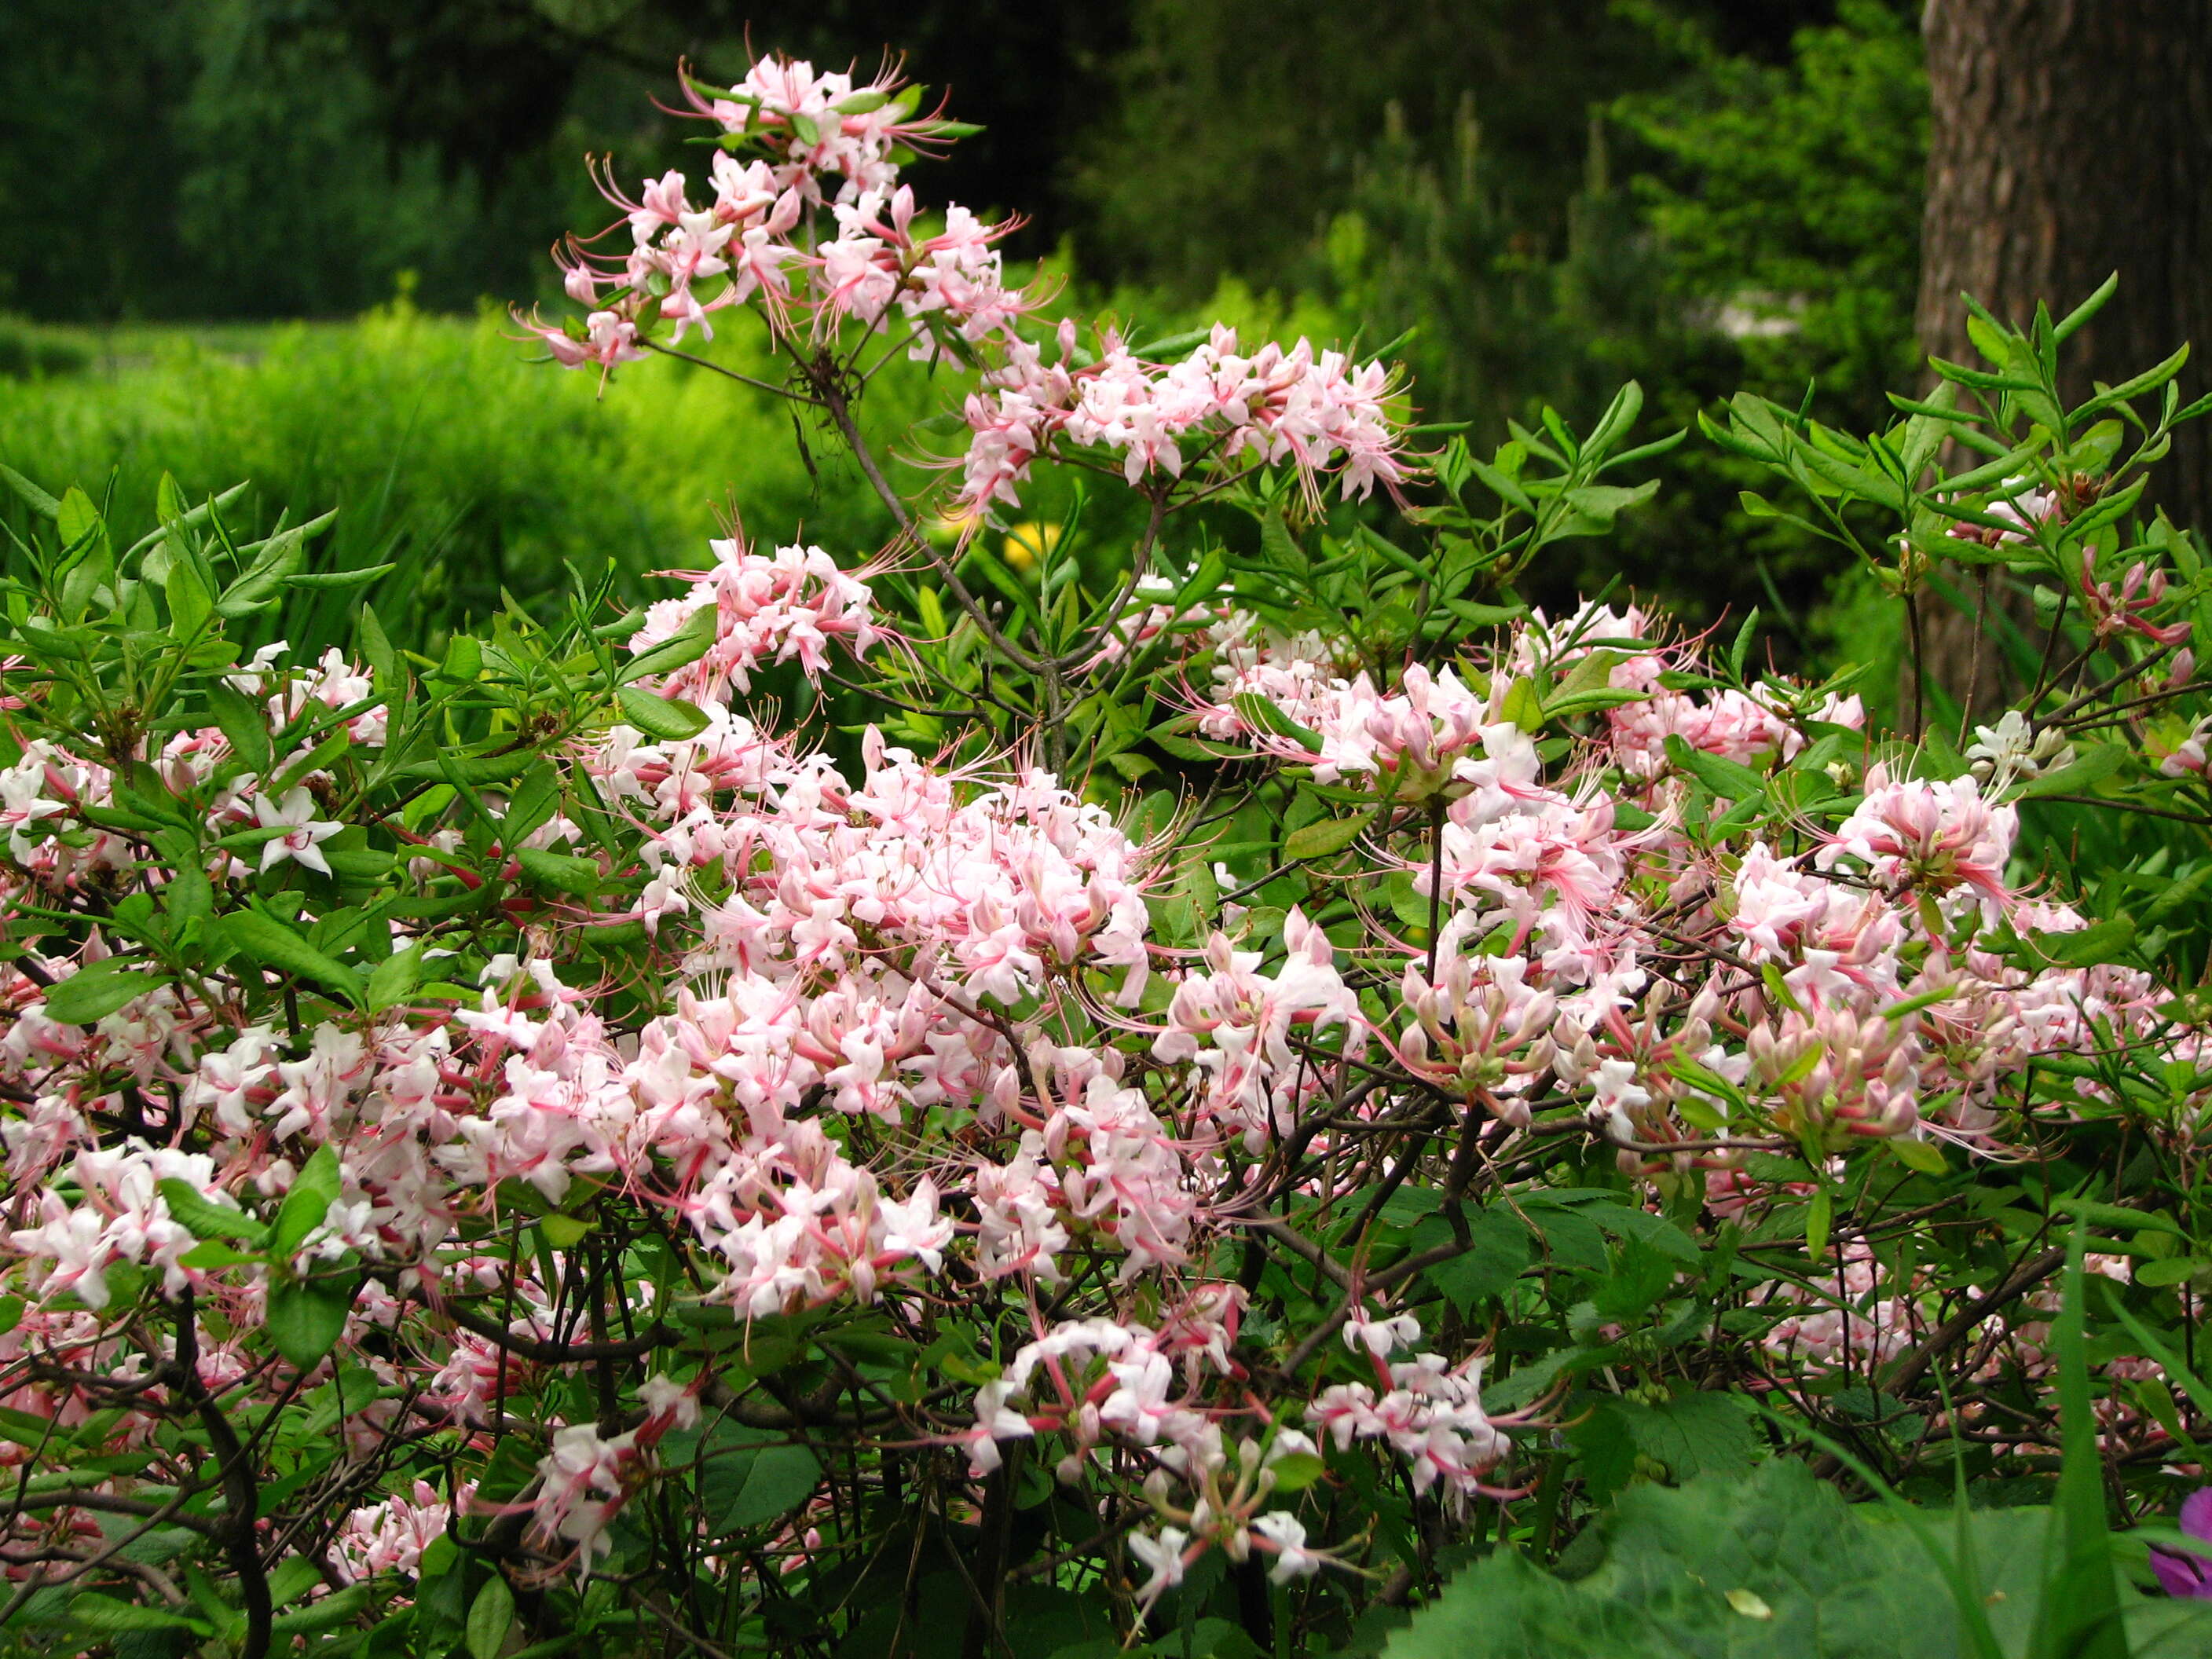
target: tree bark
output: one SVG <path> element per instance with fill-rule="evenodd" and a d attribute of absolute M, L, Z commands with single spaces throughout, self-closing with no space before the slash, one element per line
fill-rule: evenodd
<path fill-rule="evenodd" d="M 2117 270 L 2119 289 L 2096 319 L 2069 342 L 2060 367 L 2072 400 L 2158 362 L 2185 340 L 2212 351 L 2212 10 L 2205 0 L 1929 0 L 1923 14 L 1932 115 L 1917 329 L 1923 349 L 1954 361 L 1978 362 L 1966 339 L 1963 291 L 2015 326 L 2028 325 L 2040 300 L 2061 317 Z M 2151 499 L 2183 526 L 2212 526 L 2212 434 L 2201 421 L 2179 429 L 2153 482 Z M 1956 698 L 1965 690 L 1974 629 L 1971 619 L 1937 605 L 1929 642 L 1929 677 Z M 2204 379 L 2195 363 L 2182 374 L 2185 400 Z M 1985 665 L 1980 702 L 2002 689 Z"/>

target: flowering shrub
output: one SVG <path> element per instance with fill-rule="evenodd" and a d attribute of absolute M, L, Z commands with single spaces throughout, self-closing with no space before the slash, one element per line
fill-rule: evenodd
<path fill-rule="evenodd" d="M 903 89 L 765 58 L 733 88 L 685 82 L 715 152 L 706 185 L 667 173 L 564 258 L 581 321 L 533 325 L 558 362 L 606 373 L 745 313 L 767 329 L 789 377 L 754 385 L 845 446 L 884 505 L 884 548 L 764 547 L 733 528 L 649 611 L 622 617 L 588 585 L 553 623 L 510 613 L 420 655 L 363 610 L 346 645 L 259 643 L 256 620 L 310 570 L 311 526 L 248 545 L 172 489 L 144 536 L 9 475 L 36 521 L 8 565 L 3 1140 L 10 1199 L 0 1345 L 9 1619 L 33 1647 L 496 1655 L 526 1650 L 1026 1653 L 1162 1639 L 1366 1649 L 1474 1544 L 1551 1548 L 1630 1484 L 1744 1468 L 1813 1431 L 1908 1487 L 1938 1471 L 2045 1480 L 2057 1408 L 2061 1219 L 2093 1231 L 2100 1449 L 2130 1508 L 2156 1507 L 2205 1407 L 2188 1366 L 2203 1040 L 2204 770 L 2187 653 L 2204 588 L 2195 543 L 2135 509 L 2179 409 L 2169 365 L 2069 411 L 2055 402 L 2057 326 L 1984 331 L 1994 364 L 1863 442 L 1747 398 L 1714 434 L 1798 486 L 1806 526 L 1856 546 L 1908 604 L 1959 560 L 2049 585 L 2050 641 L 2027 697 L 1969 743 L 1869 730 L 1849 672 L 1812 684 L 1754 671 L 1752 622 L 1725 645 L 1621 602 L 1548 617 L 1516 599 L 1516 574 L 1646 497 L 1632 386 L 1585 436 L 1551 416 L 1487 460 L 1412 416 L 1386 366 L 1229 334 L 1133 347 L 1114 325 L 1046 324 L 972 215 L 921 215 L 901 167 L 959 132 Z M 852 413 L 876 367 L 902 352 L 943 359 L 959 413 L 914 433 L 902 489 Z M 2149 902 L 2051 852 L 2074 797 L 2171 829 Z M 1097 473 L 1102 530 L 1029 526 L 1019 566 L 988 551 L 988 520 L 1048 466 Z M 1942 476 L 1944 443 L 1988 462 Z"/>

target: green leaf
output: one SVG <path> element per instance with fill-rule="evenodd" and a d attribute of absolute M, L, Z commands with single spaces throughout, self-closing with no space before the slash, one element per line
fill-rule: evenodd
<path fill-rule="evenodd" d="M 1292 1453 L 1277 1458 L 1267 1466 L 1276 1477 L 1273 1491 L 1277 1494 L 1287 1494 L 1304 1490 L 1327 1472 L 1327 1465 L 1323 1458 L 1310 1453 Z"/>
<path fill-rule="evenodd" d="M 2116 1234 L 2132 1234 L 2155 1231 L 2185 1241 L 2189 1235 L 2173 1216 L 2157 1211 L 2131 1208 L 2075 1194 L 2060 1193 L 2051 1194 L 2048 1206 L 2054 1214 L 2086 1219 L 2092 1226 Z"/>
<path fill-rule="evenodd" d="M 64 547 L 74 547 L 78 544 L 104 534 L 104 523 L 97 508 L 82 489 L 71 485 L 61 498 L 56 517 L 58 530 Z"/>
<path fill-rule="evenodd" d="M 1584 1206 L 1576 1212 L 1613 1238 L 1632 1238 L 1662 1255 L 1670 1256 L 1686 1268 L 1699 1267 L 1702 1258 L 1698 1245 L 1674 1223 L 1632 1204 L 1613 1200 L 1609 1199 Z"/>
<path fill-rule="evenodd" d="M 1808 1254 L 1815 1260 L 1820 1258 L 1826 1251 L 1832 1222 L 1833 1200 L 1829 1189 L 1824 1186 L 1814 1192 L 1808 1206 L 1806 1219 L 1806 1240 Z"/>
<path fill-rule="evenodd" d="M 64 1024 L 88 1025 L 117 1011 L 167 981 L 167 975 L 140 971 L 147 964 L 137 959 L 110 958 L 79 970 L 50 988 L 45 1002 L 48 1017 Z"/>
<path fill-rule="evenodd" d="M 1679 1482 L 1703 1474 L 1740 1475 L 1751 1472 L 1757 1460 L 1760 1440 L 1752 1419 L 1728 1395 L 1692 1391 L 1656 1407 L 1629 1400 L 1616 1401 L 1611 1408 L 1622 1414 L 1638 1452 L 1663 1464 Z"/>
<path fill-rule="evenodd" d="M 241 955 L 262 965 L 318 983 L 350 1004 L 360 1000 L 360 986 L 354 975 L 338 962 L 313 948 L 291 929 L 258 911 L 240 910 L 226 915 L 216 924 L 223 939 Z"/>
<path fill-rule="evenodd" d="M 365 1004 L 371 1013 L 381 1012 L 404 1001 L 413 994 L 421 980 L 422 964 L 422 946 L 418 945 L 394 953 L 375 967 L 365 986 Z"/>
<path fill-rule="evenodd" d="M 1238 714 L 1251 730 L 1286 738 L 1310 753 L 1318 753 L 1323 745 L 1320 735 L 1291 718 L 1270 699 L 1258 693 L 1236 693 L 1231 700 Z"/>
<path fill-rule="evenodd" d="M 402 769 L 398 775 L 405 778 L 430 779 L 474 787 L 500 783 L 514 777 L 541 760 L 537 752 L 526 747 L 509 747 L 501 752 L 458 756 L 441 755 L 436 759 L 412 763 Z"/>
<path fill-rule="evenodd" d="M 1591 484 L 1564 491 L 1558 500 L 1567 511 L 1546 526 L 1546 541 L 1605 534 L 1612 531 L 1616 516 L 1621 512 L 1649 501 L 1659 490 L 1659 480 L 1654 479 L 1635 487 Z"/>
<path fill-rule="evenodd" d="M 215 608 L 225 618 L 243 617 L 272 606 L 280 599 L 282 584 L 306 561 L 306 536 L 323 521 L 296 526 L 270 538 L 249 568 L 224 590 Z"/>
<path fill-rule="evenodd" d="M 353 1284 L 323 1280 L 276 1282 L 270 1285 L 267 1298 L 266 1328 L 280 1356 L 300 1370 L 310 1369 L 331 1351 L 341 1335 L 353 1300 Z"/>
<path fill-rule="evenodd" d="M 267 1242 L 269 1229 L 244 1211 L 216 1203 L 181 1179 L 163 1178 L 156 1188 L 171 1217 L 199 1240 L 228 1239 L 237 1240 L 259 1247 Z"/>
<path fill-rule="evenodd" d="M 336 1150 L 328 1144 L 319 1146 L 296 1176 L 279 1210 L 270 1238 L 271 1255 L 280 1260 L 289 1257 L 314 1230 L 321 1225 L 331 1204 L 339 1197 L 342 1188 L 341 1170 Z"/>
<path fill-rule="evenodd" d="M 213 1271 L 235 1266 L 253 1265 L 260 1262 L 265 1258 L 258 1252 L 241 1250 L 217 1240 L 209 1240 L 196 1245 L 179 1257 L 183 1265 L 197 1269 Z"/>
<path fill-rule="evenodd" d="M 1325 856 L 1351 845 L 1372 820 L 1366 814 L 1346 818 L 1318 820 L 1290 832 L 1283 842 L 1283 856 L 1289 860 L 1303 860 Z"/>
<path fill-rule="evenodd" d="M 211 712 L 234 752 L 256 775 L 265 775 L 272 763 L 271 743 L 266 715 L 262 706 L 220 678 L 210 686 L 207 693 Z"/>
<path fill-rule="evenodd" d="M 2131 1273 L 2132 1283 L 2148 1287 L 2161 1287 L 2185 1282 L 2212 1267 L 2212 1262 L 2189 1257 L 2169 1257 L 2139 1262 Z"/>
<path fill-rule="evenodd" d="M 119 1632 L 177 1629 L 195 1630 L 198 1622 L 180 1613 L 132 1603 L 96 1591 L 76 1595 L 69 1603 L 68 1614 L 70 1624 L 81 1629 L 102 1632 Z"/>
<path fill-rule="evenodd" d="M 1958 1659 L 1957 1632 L 1950 1620 L 1929 1611 L 1948 1605 L 1945 1587 L 1905 1528 L 1870 1523 L 1794 1459 L 1776 1459 L 1741 1480 L 1707 1474 L 1676 1489 L 1638 1484 L 1593 1523 L 1600 1564 L 1571 1584 L 1550 1576 L 1517 1550 L 1499 1549 L 1459 1574 L 1382 1649 L 1383 1659 Z M 1741 1611 L 1749 1596 L 1767 1610 L 1764 1619 Z"/>
<path fill-rule="evenodd" d="M 1468 1243 L 1459 1254 L 1425 1270 L 1424 1277 L 1463 1314 L 1481 1303 L 1498 1300 L 1529 1266 L 1534 1255 L 1528 1228 L 1509 1209 L 1501 1206 L 1480 1211 L 1469 1218 Z M 1427 1249 L 1452 1237 L 1448 1218 L 1439 1216 L 1425 1219 L 1415 1231 L 1413 1242 L 1416 1249 Z"/>
<path fill-rule="evenodd" d="M 290 574 L 283 578 L 285 585 L 293 588 L 317 591 L 346 590 L 366 586 L 398 568 L 395 563 L 385 563 L 342 571 Z"/>
<path fill-rule="evenodd" d="M 2122 961 L 2132 951 L 2135 942 L 2135 926 L 2128 918 L 2116 916 L 2100 921 L 2085 929 L 2063 933 L 2032 932 L 2028 941 L 2033 950 L 2049 962 L 2063 967 L 2078 968 Z"/>
<path fill-rule="evenodd" d="M 437 672 L 441 678 L 459 684 L 466 684 L 475 681 L 481 673 L 483 665 L 483 647 L 472 635 L 456 633 L 449 638 L 447 648 Z"/>
<path fill-rule="evenodd" d="M 272 1605 L 281 1607 L 289 1604 L 310 1589 L 323 1583 L 322 1576 L 313 1562 L 303 1556 L 295 1555 L 289 1558 L 268 1577 L 268 1588 Z"/>
<path fill-rule="evenodd" d="M 2069 765 L 2024 781 L 2015 792 L 2020 798 L 2027 799 L 2052 793 L 2080 793 L 2090 789 L 2119 769 L 2132 752 L 2127 746 L 2113 744 L 2084 745 L 2077 759 Z"/>
<path fill-rule="evenodd" d="M 1500 720 L 1514 725 L 1525 733 L 1532 735 L 1542 729 L 1545 716 L 1542 704 L 1532 683 L 1527 678 L 1517 678 L 1510 684 L 1504 696 L 1500 711 Z"/>
<path fill-rule="evenodd" d="M 51 520 L 58 517 L 59 501 L 20 473 L 0 465 L 0 477 L 34 513 Z"/>
<path fill-rule="evenodd" d="M 2036 1659 L 2127 1659 L 2130 1649 L 2126 1631 L 2118 1620 L 2118 1604 L 2106 1510 L 2105 1471 L 2085 1351 L 2083 1260 L 2087 1237 L 2087 1218 L 2077 1217 L 2070 1237 L 2052 1344 L 2057 1364 L 2063 1457 L 2055 1505 L 2062 1557 L 2057 1573 L 2046 1581 L 2037 1618 Z"/>
<path fill-rule="evenodd" d="M 2119 282 L 2118 273 L 2115 270 L 2086 299 L 2063 319 L 2057 322 L 2053 331 L 2054 342 L 2063 343 L 2094 317 L 2111 298 L 2117 290 Z"/>
<path fill-rule="evenodd" d="M 811 1496 L 819 1482 L 822 1466 L 811 1450 L 800 1445 L 766 1445 L 751 1456 L 735 1492 L 714 1522 L 718 1534 L 769 1522 L 799 1507 Z"/>
<path fill-rule="evenodd" d="M 599 862 L 592 859 L 531 848 L 519 849 L 514 856 L 525 877 L 536 885 L 559 892 L 586 897 L 598 891 L 606 880 Z"/>
<path fill-rule="evenodd" d="M 630 686 L 624 686 L 617 693 L 623 720 L 646 736 L 662 740 L 686 739 L 708 728 L 708 717 L 694 705 L 684 700 L 661 697 Z"/>
<path fill-rule="evenodd" d="M 593 1230 L 594 1224 L 586 1218 L 563 1214 L 556 1213 L 541 1217 L 537 1224 L 548 1243 L 556 1249 L 571 1249 Z"/>
<path fill-rule="evenodd" d="M 1765 793 L 1767 780 L 1747 766 L 1692 746 L 1679 737 L 1669 733 L 1665 744 L 1666 752 L 1671 763 L 1713 790 L 1715 793 L 1732 800 L 1759 799 Z"/>
<path fill-rule="evenodd" d="M 173 559 L 164 585 L 172 628 L 178 637 L 187 638 L 198 634 L 214 611 L 214 599 L 192 562 L 183 559 Z"/>
<path fill-rule="evenodd" d="M 295 1611 L 279 1615 L 271 1623 L 272 1636 L 287 1644 L 293 1637 L 308 1635 L 349 1623 L 369 1606 L 373 1597 L 373 1585 L 356 1583 Z"/>
<path fill-rule="evenodd" d="M 1940 1176 L 1948 1173 L 1948 1167 L 1939 1143 L 1907 1136 L 1894 1136 L 1885 1142 L 1893 1156 L 1909 1168 L 1923 1174 Z"/>
<path fill-rule="evenodd" d="M 664 675 L 700 659 L 713 647 L 718 630 L 718 611 L 711 604 L 692 614 L 672 637 L 642 652 L 620 669 L 619 678 L 625 684 L 649 676 Z"/>
<path fill-rule="evenodd" d="M 380 621 L 372 607 L 365 602 L 360 607 L 358 619 L 358 638 L 362 659 L 368 664 L 378 690 L 388 696 L 397 688 L 400 680 L 398 655 Z"/>
<path fill-rule="evenodd" d="M 204 922 L 213 915 L 213 894 L 211 884 L 198 862 L 198 851 L 194 848 L 188 861 L 182 862 L 159 891 L 169 936 L 173 941 L 180 936 L 185 924 L 195 920 Z"/>
<path fill-rule="evenodd" d="M 465 1644 L 471 1659 L 498 1659 L 514 1618 L 515 1602 L 513 1593 L 505 1578 L 496 1573 L 483 1585 L 471 1605 L 465 1624 Z"/>

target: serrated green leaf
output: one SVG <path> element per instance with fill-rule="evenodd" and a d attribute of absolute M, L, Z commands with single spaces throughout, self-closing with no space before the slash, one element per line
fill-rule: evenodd
<path fill-rule="evenodd" d="M 1424 1277 L 1463 1315 L 1482 1303 L 1498 1300 L 1531 1264 L 1534 1251 L 1528 1227 L 1508 1209 L 1501 1206 L 1482 1210 L 1468 1217 L 1468 1241 L 1460 1253 L 1425 1270 Z M 1430 1249 L 1453 1237 L 1448 1219 L 1440 1216 L 1425 1219 L 1415 1231 L 1413 1243 L 1416 1249 Z"/>
<path fill-rule="evenodd" d="M 1739 1475 L 1749 1473 L 1757 1461 L 1759 1440 L 1753 1419 L 1727 1395 L 1692 1391 L 1656 1406 L 1623 1399 L 1613 1407 L 1622 1413 L 1638 1451 L 1665 1465 L 1678 1482 L 1702 1475 Z"/>
<path fill-rule="evenodd" d="M 1677 1490 L 1641 1483 L 1628 1489 L 1595 1524 L 1598 1565 L 1571 1583 L 1550 1576 L 1518 1550 L 1498 1550 L 1459 1574 L 1383 1648 L 1383 1659 L 1526 1659 L 1536 1655 L 1613 1659 L 1678 1659 L 1691 1654 L 1749 1659 L 1955 1659 L 1961 1650 L 1948 1588 L 1908 1528 L 1869 1519 L 1792 1458 L 1767 1462 L 1744 1479 L 1699 1476 Z M 2018 1619 L 2017 1604 L 2031 1603 L 2041 1547 L 2042 1512 L 2014 1509 L 1972 1517 L 1998 1620 Z M 1748 1617 L 1739 1608 L 1753 1597 L 1770 1616 Z"/>

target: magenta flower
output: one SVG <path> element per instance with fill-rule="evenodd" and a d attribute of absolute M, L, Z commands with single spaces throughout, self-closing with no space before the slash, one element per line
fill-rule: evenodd
<path fill-rule="evenodd" d="M 2152 1548 L 2149 1559 L 2160 1582 L 2172 1597 L 2212 1600 L 2212 1559 L 2196 1555 L 2185 1555 Z M 2212 1544 L 2212 1486 L 2200 1488 L 2183 1502 L 2179 1520 L 2181 1530 L 2191 1538 Z"/>

